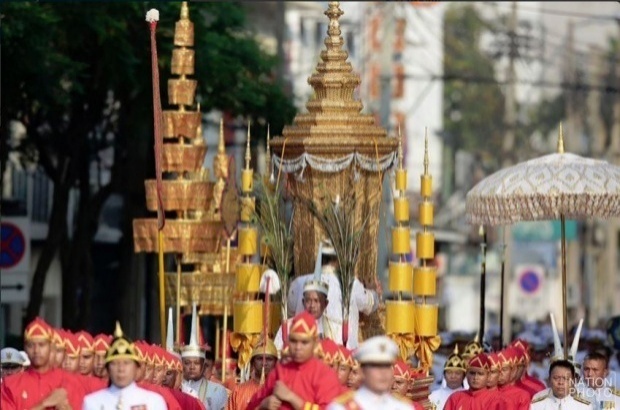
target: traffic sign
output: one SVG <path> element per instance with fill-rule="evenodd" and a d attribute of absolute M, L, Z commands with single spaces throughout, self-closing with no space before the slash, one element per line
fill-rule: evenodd
<path fill-rule="evenodd" d="M 28 273 L 13 272 L 5 273 L 3 272 L 0 276 L 0 298 L 3 303 L 13 303 L 17 302 L 26 303 L 29 299 L 29 278 Z"/>
<path fill-rule="evenodd" d="M 11 272 L 23 272 L 28 273 L 30 268 L 30 219 L 23 217 L 4 217 L 0 225 L 0 268 L 3 274 Z"/>
<path fill-rule="evenodd" d="M 516 268 L 516 272 L 520 288 L 522 292 L 528 295 L 533 295 L 539 292 L 542 286 L 543 279 L 544 275 L 544 268 L 539 265 L 534 265 L 530 266 L 519 266 Z"/>

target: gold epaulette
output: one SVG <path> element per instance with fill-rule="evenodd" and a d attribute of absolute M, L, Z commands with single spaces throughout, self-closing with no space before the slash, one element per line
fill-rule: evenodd
<path fill-rule="evenodd" d="M 353 397 L 355 393 L 355 391 L 347 391 L 347 392 L 337 397 L 334 401 L 336 403 L 340 404 L 344 404 L 353 399 Z"/>
<path fill-rule="evenodd" d="M 549 397 L 549 393 L 545 394 L 544 394 L 538 397 L 533 398 L 533 401 L 532 399 L 531 404 L 533 404 L 541 401 Z"/>
<path fill-rule="evenodd" d="M 612 387 L 610 389 L 611 394 L 615 395 L 616 396 L 620 396 L 620 390 L 616 388 Z"/>
<path fill-rule="evenodd" d="M 578 393 L 572 395 L 573 399 L 580 403 L 588 405 L 588 406 L 591 405 L 591 402 L 582 396 Z"/>

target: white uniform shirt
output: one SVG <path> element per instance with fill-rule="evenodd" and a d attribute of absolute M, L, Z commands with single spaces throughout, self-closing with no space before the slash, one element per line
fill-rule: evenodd
<path fill-rule="evenodd" d="M 337 344 L 342 345 L 342 327 L 332 322 L 324 315 L 317 321 L 317 327 L 318 333 L 320 338 L 328 338 L 333 340 Z M 282 327 L 281 325 L 274 339 L 274 345 L 280 353 L 284 345 L 282 337 Z M 287 319 L 287 326 L 289 330 L 293 319 Z"/>
<path fill-rule="evenodd" d="M 162 396 L 154 392 L 143 389 L 133 383 L 124 388 L 119 388 L 113 385 L 105 389 L 86 395 L 83 402 L 82 410 L 115 410 L 119 409 L 160 410 L 167 410 L 167 406 Z"/>
<path fill-rule="evenodd" d="M 531 401 L 530 410 L 592 410 L 591 404 L 586 400 L 580 397 L 567 396 L 561 400 L 557 398 L 550 392 L 542 397 L 535 398 Z"/>
<path fill-rule="evenodd" d="M 413 404 L 396 398 L 388 393 L 379 396 L 363 386 L 351 395 L 360 410 L 410 410 L 414 409 Z M 338 399 L 334 402 L 333 402 L 327 406 L 327 410 L 345 410 L 350 407 L 345 407 L 345 403 L 341 403 Z"/>
<path fill-rule="evenodd" d="M 446 386 L 444 381 L 441 387 L 435 390 L 429 395 L 429 399 L 430 403 L 434 405 L 436 410 L 443 410 L 444 407 L 449 397 L 455 392 L 464 390 L 466 389 L 462 387 L 454 390 Z M 466 381 L 466 379 L 463 380 Z"/>
<path fill-rule="evenodd" d="M 378 306 L 378 297 L 375 291 L 365 289 L 362 283 L 356 278 L 353 284 L 349 314 L 349 331 L 348 335 L 347 348 L 354 349 L 358 347 L 359 313 L 369 314 L 375 311 Z M 328 318 L 330 322 L 341 327 L 343 322 L 342 307 L 342 298 L 340 282 L 335 273 L 334 268 L 328 265 L 323 267 L 321 276 L 321 280 L 327 283 L 329 287 L 328 294 L 328 304 L 324 314 Z M 297 277 L 291 283 L 289 288 L 287 306 L 289 316 L 292 317 L 300 313 L 304 310 L 303 303 L 303 289 L 307 281 L 312 280 L 314 275 L 309 274 Z"/>
<path fill-rule="evenodd" d="M 226 390 L 222 385 L 212 382 L 208 382 L 206 379 L 202 378 L 196 381 L 190 380 L 183 380 L 181 387 L 181 390 L 185 393 L 189 394 L 199 399 L 205 406 L 209 410 L 224 410 L 228 400 L 228 394 Z"/>
<path fill-rule="evenodd" d="M 611 388 L 607 386 L 596 389 L 586 388 L 580 389 L 581 395 L 587 400 L 591 402 L 594 410 L 613 409 L 620 410 L 620 391 Z"/>

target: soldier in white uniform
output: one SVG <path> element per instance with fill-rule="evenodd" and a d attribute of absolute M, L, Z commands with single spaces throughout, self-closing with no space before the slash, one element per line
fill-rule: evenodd
<path fill-rule="evenodd" d="M 588 400 L 592 402 L 594 410 L 611 409 L 615 409 L 620 410 L 620 392 L 614 387 L 609 384 L 611 384 L 608 377 L 609 373 L 608 357 L 598 352 L 592 352 L 586 355 L 582 365 L 583 383 L 579 384 L 581 394 Z"/>
<path fill-rule="evenodd" d="M 329 306 L 328 293 L 329 295 L 329 289 L 326 283 L 319 280 L 312 280 L 305 283 L 303 297 L 304 309 L 315 318 L 318 328 L 318 334 L 320 339 L 331 339 L 337 344 L 342 344 L 342 326 L 330 320 L 325 314 L 327 306 Z M 274 343 L 278 351 L 282 351 L 284 343 L 282 337 L 282 327 L 281 325 L 274 339 Z M 292 319 L 287 319 L 287 325 L 290 329 Z"/>
<path fill-rule="evenodd" d="M 578 394 L 570 395 L 574 388 L 574 384 L 576 375 L 574 367 L 572 363 L 566 360 L 556 360 L 551 364 L 549 372 L 549 383 L 551 387 L 547 393 L 538 395 L 533 399 L 530 406 L 530 410 L 592 410 L 591 403 Z"/>
<path fill-rule="evenodd" d="M 197 342 L 196 322 L 197 324 L 196 305 L 194 302 L 192 309 L 192 320 L 190 328 L 190 343 L 181 348 L 181 358 L 183 366 L 183 380 L 181 386 L 182 391 L 199 399 L 205 406 L 208 410 L 221 410 L 225 409 L 228 398 L 227 390 L 221 385 L 207 380 L 203 377 L 205 366 L 205 352 L 202 347 Z"/>
<path fill-rule="evenodd" d="M 139 365 L 139 359 L 133 343 L 123 336 L 119 323 L 117 321 L 114 339 L 106 353 L 105 362 L 110 381 L 110 387 L 87 395 L 84 399 L 82 410 L 122 410 L 126 409 L 157 410 L 167 410 L 166 403 L 161 395 L 141 388 L 136 385 L 135 381 Z"/>
<path fill-rule="evenodd" d="M 433 391 L 429 396 L 429 400 L 435 410 L 443 410 L 445 404 L 450 396 L 455 392 L 465 390 L 464 383 L 467 366 L 463 359 L 459 356 L 457 344 L 453 353 L 448 358 L 445 363 L 443 372 L 444 378 L 441 387 Z"/>
<path fill-rule="evenodd" d="M 396 361 L 399 351 L 397 344 L 386 336 L 375 336 L 362 343 L 353 356 L 360 362 L 364 378 L 363 385 L 356 391 L 351 391 L 339 397 L 327 407 L 327 410 L 344 410 L 349 409 L 372 410 L 410 410 L 422 407 L 415 407 L 413 402 L 403 398 L 396 398 L 390 393 L 393 379 L 393 365 Z"/>
<path fill-rule="evenodd" d="M 334 249 L 329 241 L 323 241 L 319 247 L 314 273 L 300 276 L 294 279 L 289 287 L 288 300 L 288 316 L 292 317 L 304 311 L 303 298 L 304 285 L 314 277 L 328 284 L 329 291 L 328 297 L 329 303 L 325 314 L 329 321 L 341 327 L 343 322 L 341 284 L 336 272 L 338 263 Z M 369 314 L 375 311 L 379 305 L 378 296 L 375 291 L 366 289 L 362 283 L 356 278 L 353 283 L 349 313 L 349 327 L 347 349 L 357 349 L 358 343 L 359 313 Z"/>

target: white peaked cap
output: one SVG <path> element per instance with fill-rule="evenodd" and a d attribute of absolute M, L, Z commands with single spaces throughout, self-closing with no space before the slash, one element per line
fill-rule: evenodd
<path fill-rule="evenodd" d="M 181 351 L 181 358 L 196 358 L 205 359 L 205 353 L 201 346 L 198 344 L 196 327 L 197 323 L 196 305 L 195 301 L 192 305 L 192 316 L 190 330 L 190 339 L 189 344 L 183 347 Z"/>
<path fill-rule="evenodd" d="M 7 347 L 0 350 L 0 360 L 1 364 L 14 364 L 24 366 L 24 359 L 19 350 L 10 347 Z"/>
<path fill-rule="evenodd" d="M 355 352 L 353 357 L 361 364 L 369 363 L 386 364 L 394 364 L 399 354 L 399 349 L 397 345 L 393 340 L 386 336 L 381 335 L 372 337 L 363 342 Z"/>

